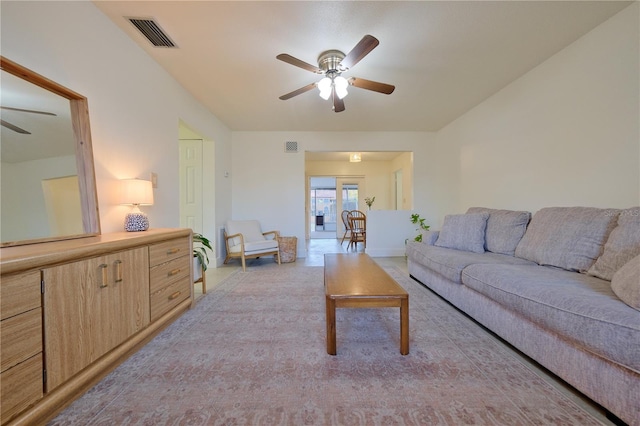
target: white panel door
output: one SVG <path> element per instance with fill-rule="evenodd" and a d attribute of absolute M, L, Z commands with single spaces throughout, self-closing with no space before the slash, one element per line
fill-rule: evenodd
<path fill-rule="evenodd" d="M 180 226 L 190 228 L 195 232 L 202 233 L 203 229 L 203 167 L 202 163 L 203 143 L 202 139 L 184 139 L 179 142 L 180 152 L 179 178 L 180 192 Z"/>
<path fill-rule="evenodd" d="M 65 235 L 76 235 L 84 233 L 83 226 L 81 203 L 80 199 L 78 179 L 77 175 L 72 176 L 48 179 L 42 180 L 42 185 L 51 237 L 52 236 Z"/>

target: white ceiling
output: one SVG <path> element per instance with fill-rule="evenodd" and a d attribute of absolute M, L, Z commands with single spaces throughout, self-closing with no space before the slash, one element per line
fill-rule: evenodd
<path fill-rule="evenodd" d="M 189 1 L 95 1 L 95 5 L 233 131 L 436 131 L 571 43 L 631 3 L 615 1 L 300 1 Z M 285 101 L 279 100 L 279 96 L 319 80 L 315 74 L 275 59 L 284 52 L 315 66 L 319 53 L 334 48 L 348 53 L 366 33 L 380 39 L 380 45 L 345 74 L 396 85 L 395 93 L 386 95 L 351 87 L 345 100 L 346 112 L 333 113 L 330 102 L 321 99 L 314 90 Z M 154 48 L 124 17 L 153 18 L 176 43 L 178 49 Z"/>

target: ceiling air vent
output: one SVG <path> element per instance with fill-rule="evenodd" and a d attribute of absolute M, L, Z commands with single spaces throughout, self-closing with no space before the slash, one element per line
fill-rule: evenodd
<path fill-rule="evenodd" d="M 285 152 L 288 153 L 297 153 L 298 151 L 298 142 L 296 141 L 286 141 L 285 144 Z"/>
<path fill-rule="evenodd" d="M 156 47 L 176 47 L 175 43 L 170 38 L 153 19 L 143 18 L 126 18 Z"/>

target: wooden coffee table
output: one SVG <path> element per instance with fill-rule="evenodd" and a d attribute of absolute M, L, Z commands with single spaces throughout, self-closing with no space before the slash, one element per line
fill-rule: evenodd
<path fill-rule="evenodd" d="M 400 353 L 406 356 L 409 352 L 409 306 L 408 293 L 375 262 L 366 254 L 324 254 L 324 281 L 326 301 L 327 351 L 329 355 L 336 355 L 336 308 L 367 308 L 400 307 Z"/>

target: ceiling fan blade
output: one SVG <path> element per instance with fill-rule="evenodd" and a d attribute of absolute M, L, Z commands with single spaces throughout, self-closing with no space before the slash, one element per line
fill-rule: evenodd
<path fill-rule="evenodd" d="M 395 86 L 383 83 L 373 81 L 355 77 L 351 77 L 348 81 L 350 85 L 360 88 L 377 92 L 385 94 L 391 94 L 395 90 Z"/>
<path fill-rule="evenodd" d="M 301 68 L 318 74 L 322 74 L 324 72 L 320 68 L 298 59 L 290 55 L 286 54 L 280 54 L 275 57 L 282 61 Z"/>
<path fill-rule="evenodd" d="M 279 97 L 279 99 L 284 100 L 286 100 L 298 95 L 299 95 L 315 88 L 317 84 L 316 83 L 312 83 L 310 84 L 305 86 L 286 94 Z"/>
<path fill-rule="evenodd" d="M 0 119 L 0 125 L 1 125 L 18 133 L 25 134 L 31 134 L 31 133 L 19 127 Z"/>
<path fill-rule="evenodd" d="M 354 66 L 376 47 L 378 46 L 379 42 L 376 38 L 370 35 L 365 35 L 360 41 L 347 55 L 341 62 L 340 65 L 348 69 Z"/>
<path fill-rule="evenodd" d="M 39 114 L 53 116 L 57 116 L 56 114 L 49 112 L 48 112 L 33 110 L 24 109 L 11 107 L 0 106 L 0 109 L 22 112 Z"/>
<path fill-rule="evenodd" d="M 345 107 L 344 100 L 339 98 L 336 94 L 335 92 L 335 88 L 332 89 L 333 105 L 333 109 L 335 113 L 341 112 L 345 110 Z"/>

